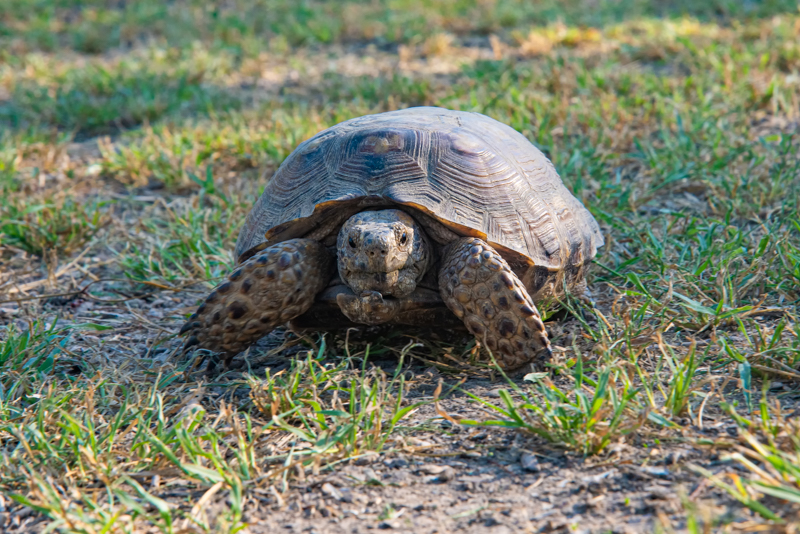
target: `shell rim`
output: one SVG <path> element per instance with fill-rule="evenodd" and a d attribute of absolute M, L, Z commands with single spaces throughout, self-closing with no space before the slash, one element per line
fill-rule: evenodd
<path fill-rule="evenodd" d="M 419 211 L 435 220 L 455 233 L 463 237 L 475 237 L 485 241 L 502 255 L 506 260 L 529 267 L 535 267 L 546 269 L 550 272 L 558 272 L 566 266 L 557 266 L 537 264 L 530 256 L 489 239 L 486 233 L 471 227 L 452 222 L 444 219 L 431 210 L 419 204 L 411 202 L 403 202 L 379 196 L 383 202 L 378 204 L 362 205 L 356 213 L 394 206 L 403 206 Z M 371 198 L 367 196 L 330 200 L 316 204 L 312 213 L 308 216 L 295 218 L 284 222 L 269 229 L 264 235 L 265 241 L 251 247 L 240 254 L 235 262 L 239 264 L 266 247 L 297 237 L 303 237 L 317 227 L 312 227 L 302 234 L 295 236 L 285 236 L 273 241 L 271 240 L 278 234 L 284 234 L 303 221 L 312 219 L 321 212 L 346 203 Z M 581 265 L 590 264 L 596 256 L 596 250 L 594 255 L 587 257 Z M 604 245 L 604 240 L 594 246 L 597 250 Z M 421 226 L 425 227 L 424 223 L 418 222 Z M 408 215 L 414 216 L 413 212 Z"/>

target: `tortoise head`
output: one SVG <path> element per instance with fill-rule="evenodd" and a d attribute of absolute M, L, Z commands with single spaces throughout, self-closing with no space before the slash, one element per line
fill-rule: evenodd
<path fill-rule="evenodd" d="M 403 297 L 412 293 L 430 265 L 432 253 L 423 230 L 410 215 L 400 210 L 388 209 L 377 211 L 366 211 L 355 214 L 346 221 L 339 232 L 337 241 L 339 273 L 343 281 L 358 295 L 367 292 L 376 291 L 384 295 Z"/>

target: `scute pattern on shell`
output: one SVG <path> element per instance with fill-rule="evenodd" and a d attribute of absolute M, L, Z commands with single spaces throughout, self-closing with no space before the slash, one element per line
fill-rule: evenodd
<path fill-rule="evenodd" d="M 420 107 L 356 118 L 333 126 L 300 145 L 282 164 L 251 211 L 236 243 L 236 257 L 267 239 L 272 243 L 304 236 L 335 215 L 345 217 L 367 206 L 397 204 L 414 207 L 436 218 L 459 235 L 480 237 L 499 250 L 512 250 L 541 268 L 574 271 L 590 261 L 604 242 L 599 227 L 587 209 L 566 189 L 551 162 L 518 131 L 481 114 L 430 107 Z"/>

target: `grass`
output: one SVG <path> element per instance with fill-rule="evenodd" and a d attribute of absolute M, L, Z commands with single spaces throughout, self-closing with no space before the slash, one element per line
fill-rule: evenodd
<path fill-rule="evenodd" d="M 176 203 L 171 206 L 154 206 L 151 210 L 155 216 L 140 218 L 130 234 L 131 238 L 121 250 L 115 251 L 127 278 L 138 281 L 157 280 L 168 282 L 193 278 L 210 279 L 221 276 L 230 266 L 231 255 L 226 245 L 236 236 L 235 218 L 246 215 L 246 209 L 241 203 L 234 207 L 216 197 L 209 198 L 204 192 L 190 201 Z"/>
<path fill-rule="evenodd" d="M 150 0 L 121 5 L 103 0 L 55 2 L 46 0 L 12 1 L 5 4 L 0 35 L 10 49 L 19 51 L 36 50 L 53 51 L 64 48 L 87 54 L 99 54 L 111 48 L 126 47 L 150 40 L 159 41 L 170 47 L 184 47 L 196 40 L 211 43 L 217 48 L 234 50 L 243 54 L 251 53 L 267 42 L 277 49 L 317 43 L 323 44 L 343 41 L 414 42 L 424 35 L 438 31 L 466 34 L 482 34 L 551 23 L 563 18 L 571 25 L 602 25 L 628 17 L 637 18 L 652 16 L 763 17 L 776 12 L 794 12 L 797 6 L 789 0 L 774 0 L 760 4 L 743 5 L 732 0 L 716 0 L 701 4 L 681 0 L 664 6 L 643 0 L 628 0 L 621 2 L 601 2 L 593 9 L 587 10 L 579 0 L 560 2 L 549 0 L 533 4 L 519 0 L 438 2 L 422 3 L 405 0 L 386 0 L 372 3 L 319 1 L 307 0 L 292 4 L 268 0 L 209 5 L 189 0 L 168 4 Z"/>
<path fill-rule="evenodd" d="M 226 93 L 201 84 L 208 72 L 226 68 L 217 61 L 204 62 L 201 55 L 191 50 L 185 53 L 167 53 L 157 50 L 150 50 L 143 53 L 108 62 L 95 61 L 83 66 L 74 64 L 66 68 L 55 59 L 33 55 L 24 63 L 33 76 L 8 76 L 13 82 L 8 103 L 0 109 L 0 123 L 16 129 L 29 128 L 72 131 L 78 139 L 117 132 L 121 129 L 134 128 L 170 113 L 182 112 L 188 114 L 202 113 L 213 105 L 234 108 L 238 102 Z"/>
<path fill-rule="evenodd" d="M 798 453 L 800 449 L 800 432 L 795 421 L 787 420 L 778 400 L 769 401 L 769 381 L 764 381 L 762 389 L 762 394 L 758 410 L 750 410 L 752 415 L 739 415 L 735 405 L 725 404 L 725 408 L 742 429 L 738 441 L 720 441 L 709 445 L 727 449 L 725 460 L 744 467 L 745 476 L 730 471 L 718 474 L 712 473 L 701 467 L 693 465 L 689 467 L 705 476 L 716 486 L 724 490 L 763 518 L 782 524 L 796 513 L 800 500 L 800 484 L 798 465 Z M 772 500 L 773 507 L 764 504 L 765 500 Z M 783 504 L 780 509 L 773 506 L 778 503 Z"/>
<path fill-rule="evenodd" d="M 511 428 L 547 447 L 605 459 L 622 442 L 642 451 L 649 442 L 688 444 L 705 459 L 718 454 L 721 463 L 692 461 L 685 467 L 741 504 L 737 514 L 698 520 L 696 500 L 686 497 L 682 525 L 698 529 L 747 519 L 775 526 L 791 520 L 800 502 L 800 435 L 792 416 L 800 368 L 798 310 L 800 279 L 800 163 L 797 134 L 800 13 L 795 2 L 651 2 L 521 2 L 514 0 L 438 2 L 120 2 L 35 0 L 3 3 L 0 13 L 0 491 L 55 529 L 67 532 L 242 531 L 248 504 L 259 497 L 279 507 L 301 481 L 371 454 L 420 453 L 413 437 L 425 431 L 477 426 L 491 433 Z M 591 209 L 607 236 L 590 275 L 597 309 L 567 300 L 568 312 L 549 321 L 557 354 L 551 370 L 519 381 L 476 362 L 481 348 L 422 338 L 409 348 L 397 330 L 367 347 L 341 336 L 287 338 L 271 352 L 298 355 L 289 364 L 199 383 L 189 363 L 178 361 L 175 331 L 210 286 L 232 267 L 231 250 L 241 223 L 268 176 L 300 142 L 328 126 L 360 115 L 421 104 L 482 112 L 514 127 L 550 156 L 569 189 Z M 437 390 L 409 374 L 410 361 L 434 362 L 442 376 Z M 464 371 L 497 380 L 499 398 L 482 395 Z M 473 411 L 461 417 L 447 413 L 454 394 L 471 398 Z M 713 435 L 710 428 L 738 427 L 736 438 Z M 388 372 L 372 362 L 398 354 Z M 387 521 L 398 512 L 385 502 Z"/>
<path fill-rule="evenodd" d="M 209 531 L 235 532 L 244 527 L 241 522 L 243 491 L 259 488 L 287 491 L 289 481 L 299 474 L 329 469 L 341 461 L 388 447 L 406 431 L 402 421 L 424 402 L 404 403 L 403 353 L 393 377 L 389 378 L 380 369 L 352 368 L 352 360 L 337 360 L 322 343 L 317 352 L 295 362 L 288 372 L 236 384 L 250 389 L 250 398 L 231 404 L 222 400 L 213 410 L 204 406 L 206 386 L 189 386 L 177 371 L 168 375 L 144 373 L 150 382 L 122 380 L 101 370 L 84 376 L 58 372 L 56 363 L 70 332 L 81 328 L 60 329 L 38 326 L 22 334 L 11 331 L 0 354 L 10 382 L 4 385 L 0 434 L 16 443 L 3 459 L 4 486 L 12 499 L 50 517 L 54 528 L 90 532 L 105 529 L 129 530 L 148 523 L 167 533 L 183 524 Z M 210 524 L 198 507 L 169 503 L 140 484 L 142 479 L 154 476 L 180 477 L 189 482 L 186 495 L 212 495 L 220 490 L 228 493 L 231 509 Z M 51 376 L 49 391 L 32 388 L 44 376 Z M 105 486 L 101 501 L 94 486 L 97 479 Z M 69 473 L 58 483 L 53 482 L 58 473 Z"/>
<path fill-rule="evenodd" d="M 550 380 L 546 373 L 531 373 L 524 378 L 535 383 L 532 394 L 526 394 L 523 389 L 510 382 L 523 401 L 520 405 L 514 401 L 507 390 L 500 390 L 499 394 L 505 407 L 498 407 L 468 392 L 470 397 L 504 416 L 503 420 L 459 420 L 460 424 L 475 425 L 500 426 L 524 430 L 541 437 L 550 442 L 588 454 L 598 454 L 610 444 L 639 429 L 646 419 L 646 411 L 641 403 L 635 402 L 641 390 L 634 388 L 619 369 L 604 368 L 596 375 L 596 380 L 584 372 L 579 359 L 573 374 L 569 376 L 575 381 L 572 391 L 563 391 Z M 616 383 L 621 378 L 621 387 Z"/>
<path fill-rule="evenodd" d="M 42 256 L 49 251 L 55 251 L 59 254 L 69 255 L 76 252 L 96 235 L 109 221 L 108 214 L 103 211 L 107 201 L 92 202 L 82 205 L 73 198 L 65 197 L 38 204 L 32 202 L 6 203 L 1 213 L 4 221 L 0 228 L 0 232 L 3 236 L 2 243 L 21 249 L 33 255 Z"/>

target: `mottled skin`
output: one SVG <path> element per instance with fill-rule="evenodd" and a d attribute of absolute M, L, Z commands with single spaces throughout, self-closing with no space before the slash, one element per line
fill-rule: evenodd
<path fill-rule="evenodd" d="M 186 342 L 187 347 L 196 345 L 200 347 L 223 353 L 226 362 L 275 328 L 306 312 L 312 305 L 317 294 L 326 286 L 334 271 L 334 261 L 329 251 L 319 242 L 307 239 L 293 239 L 266 248 L 238 266 L 227 279 L 213 290 L 181 329 L 180 334 L 190 334 Z"/>
<path fill-rule="evenodd" d="M 493 352 L 504 368 L 517 368 L 542 356 L 549 357 L 549 340 L 541 317 L 533 301 L 525 287 L 503 258 L 485 242 L 477 238 L 461 238 L 447 246 L 444 251 L 438 279 L 442 297 L 446 305 L 458 318 L 462 319 L 467 328 Z"/>
<path fill-rule="evenodd" d="M 404 210 L 387 209 L 356 213 L 339 228 L 335 250 L 328 250 L 319 240 L 293 239 L 263 248 L 237 268 L 223 283 L 214 290 L 180 331 L 190 336 L 186 344 L 222 353 L 226 362 L 278 326 L 304 314 L 317 302 L 320 306 L 333 301 L 347 318 L 356 323 L 373 325 L 396 321 L 416 309 L 430 309 L 431 301 L 436 299 L 435 289 L 419 286 L 439 258 L 437 275 L 440 301 L 463 321 L 468 330 L 490 349 L 501 367 L 514 370 L 528 363 L 539 364 L 550 357 L 549 341 L 540 315 L 526 288 L 499 253 L 480 238 L 454 236 L 452 241 L 437 251 L 418 222 Z M 338 264 L 338 279 L 334 274 L 334 264 Z"/>

